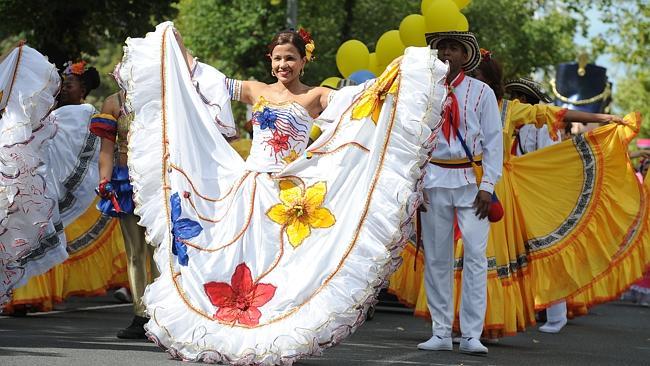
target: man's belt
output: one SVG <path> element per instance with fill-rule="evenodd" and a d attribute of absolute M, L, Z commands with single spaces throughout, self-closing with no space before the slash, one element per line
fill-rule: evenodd
<path fill-rule="evenodd" d="M 455 169 L 472 168 L 472 163 L 466 158 L 450 160 L 445 160 L 435 159 L 431 158 L 429 162 L 435 165 L 442 167 L 442 168 Z M 482 156 L 475 156 L 473 159 L 475 164 L 478 166 L 482 166 Z"/>

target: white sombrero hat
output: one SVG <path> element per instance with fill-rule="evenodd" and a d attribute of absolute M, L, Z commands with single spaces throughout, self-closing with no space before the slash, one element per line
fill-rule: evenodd
<path fill-rule="evenodd" d="M 462 65 L 464 72 L 469 72 L 478 67 L 481 61 L 481 56 L 478 42 L 474 34 L 470 32 L 456 31 L 448 31 L 444 32 L 425 33 L 426 43 L 433 49 L 436 49 L 438 42 L 444 39 L 452 39 L 461 43 L 466 48 L 468 55 L 468 61 Z"/>
<path fill-rule="evenodd" d="M 536 98 L 545 103 L 549 103 L 553 101 L 551 97 L 542 91 L 541 84 L 538 83 L 528 78 L 516 78 L 518 79 L 509 80 L 505 82 L 504 87 L 507 92 L 514 92 L 512 91 L 520 92 L 524 94 L 532 96 Z"/>

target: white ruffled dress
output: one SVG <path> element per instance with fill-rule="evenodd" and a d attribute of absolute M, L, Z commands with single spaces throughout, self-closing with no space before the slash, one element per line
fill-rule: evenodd
<path fill-rule="evenodd" d="M 53 132 L 54 136 L 42 149 L 41 154 L 45 158 L 48 169 L 47 182 L 57 194 L 58 208 L 61 220 L 64 226 L 68 226 L 89 208 L 96 196 L 94 190 L 99 180 L 98 162 L 99 158 L 99 138 L 90 132 L 89 127 L 92 115 L 98 112 L 89 104 L 63 106 L 51 112 L 43 121 L 45 129 Z"/>
<path fill-rule="evenodd" d="M 45 126 L 42 121 L 54 104 L 60 81 L 55 66 L 49 63 L 45 57 L 29 46 L 20 46 L 13 50 L 0 65 L 0 180 L 0 306 L 10 299 L 12 289 L 21 286 L 31 277 L 44 272 L 67 258 L 67 253 L 60 223 L 55 226 L 58 221 L 56 194 L 46 182 L 47 170 L 41 149 L 55 134 L 44 132 Z"/>
<path fill-rule="evenodd" d="M 447 69 L 429 48 L 408 48 L 402 63 L 391 70 L 397 76 L 389 82 L 390 69 L 374 83 L 338 91 L 318 121 L 327 127 L 321 137 L 305 150 L 313 119 L 298 103 L 275 103 L 263 99 L 255 106 L 255 133 L 251 155 L 245 163 L 220 133 L 234 126 L 225 79 L 216 69 L 211 71 L 212 81 L 199 80 L 202 90 L 212 90 L 211 106 L 205 103 L 191 79 L 169 23 L 163 23 L 144 38 L 128 39 L 120 74 L 127 88 L 127 102 L 135 113 L 129 137 L 129 166 L 140 223 L 146 227 L 149 241 L 157 246 L 155 258 L 162 274 L 146 291 L 144 298 L 151 319 L 146 326 L 149 336 L 176 358 L 193 361 L 264 365 L 289 364 L 306 355 L 318 355 L 325 348 L 336 345 L 365 321 L 365 312 L 400 261 L 399 253 L 411 233 L 411 218 L 421 199 L 419 187 L 434 138 L 446 89 L 443 82 Z"/>

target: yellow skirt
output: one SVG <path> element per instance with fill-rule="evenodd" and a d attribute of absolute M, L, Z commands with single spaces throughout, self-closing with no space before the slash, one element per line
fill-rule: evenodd
<path fill-rule="evenodd" d="M 79 218 L 65 228 L 69 257 L 65 262 L 54 267 L 44 274 L 31 278 L 26 285 L 15 290 L 11 303 L 7 305 L 6 310 L 10 313 L 15 306 L 30 305 L 32 309 L 40 311 L 50 311 L 55 303 L 61 302 L 70 296 L 99 296 L 105 294 L 108 288 L 128 285 L 126 266 L 126 255 L 123 239 L 118 220 L 106 216 L 102 216 L 95 207 L 96 200 Z"/>
<path fill-rule="evenodd" d="M 627 125 L 607 125 L 568 141 L 511 160 L 505 164 L 502 178 L 495 189 L 504 207 L 504 220 L 491 224 L 487 248 L 488 266 L 488 301 L 484 329 L 484 337 L 495 338 L 514 334 L 535 323 L 535 311 L 543 309 L 556 302 L 566 298 L 570 316 L 584 314 L 589 307 L 615 298 L 641 276 L 650 263 L 650 214 L 647 203 L 650 189 L 639 184 L 627 155 L 627 146 L 638 130 L 641 118 L 637 115 L 627 115 Z M 411 244 L 401 253 L 405 264 L 391 278 L 389 290 L 408 306 L 415 306 L 415 315 L 429 317 L 423 280 L 422 258 L 415 258 L 415 248 Z M 456 264 L 454 294 L 456 315 L 458 311 L 462 266 L 462 240 L 455 247 Z M 418 262 L 417 271 L 413 271 L 413 262 Z M 458 315 L 453 328 L 458 329 Z"/>

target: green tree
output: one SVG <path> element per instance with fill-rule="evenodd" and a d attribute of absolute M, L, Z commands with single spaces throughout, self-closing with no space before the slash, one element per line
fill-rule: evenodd
<path fill-rule="evenodd" d="M 152 24 L 174 16 L 176 11 L 173 5 L 177 0 L 161 0 L 139 1 L 132 0 L 110 1 L 51 0 L 0 0 L 0 13 L 2 17 L 0 24 L 0 40 L 19 34 L 27 40 L 30 45 L 46 55 L 59 67 L 68 60 L 81 58 L 82 54 L 98 55 L 99 46 L 104 45 L 106 41 L 121 42 L 128 36 L 140 36 L 151 29 Z"/>
<path fill-rule="evenodd" d="M 469 20 L 471 30 L 477 33 L 481 46 L 492 50 L 503 63 L 507 77 L 527 75 L 541 68 L 549 69 L 552 65 L 575 58 L 574 34 L 585 22 L 579 7 L 566 6 L 560 7 L 555 2 L 534 0 L 499 0 L 483 1 L 475 0 L 463 11 Z M 269 71 L 266 46 L 274 33 L 284 27 L 286 5 L 283 0 L 279 6 L 273 6 L 269 0 L 216 1 L 212 0 L 181 0 L 179 7 L 178 25 L 189 47 L 200 57 L 234 77 L 246 78 L 250 77 L 267 82 L 272 81 Z M 307 83 L 316 84 L 327 77 L 338 74 L 335 63 L 335 55 L 339 45 L 346 40 L 353 38 L 364 42 L 372 52 L 379 37 L 388 30 L 398 29 L 400 21 L 406 16 L 420 11 L 420 0 L 401 0 L 387 1 L 365 0 L 327 0 L 313 1 L 301 0 L 299 4 L 298 23 L 311 31 L 316 42 L 316 62 L 308 66 L 309 70 L 305 79 Z"/>
<path fill-rule="evenodd" d="M 578 12 L 567 7 L 559 7 L 556 3 L 527 0 L 499 0 L 481 1 L 475 0 L 463 11 L 468 19 L 470 26 L 470 30 L 476 33 L 480 46 L 493 52 L 494 57 L 502 63 L 505 79 L 528 75 L 542 68 L 548 72 L 552 66 L 565 61 L 575 59 L 576 53 L 573 38 L 583 21 Z"/>
<path fill-rule="evenodd" d="M 270 74 L 270 67 L 266 57 L 268 44 L 275 33 L 285 28 L 286 2 L 282 1 L 279 5 L 272 5 L 269 0 L 239 0 L 235 1 L 193 0 L 180 0 L 177 24 L 189 49 L 197 56 L 218 68 L 231 77 L 244 78 L 251 77 L 261 81 L 269 82 L 273 80 Z M 300 0 L 299 4 L 298 23 L 312 33 L 316 43 L 316 61 L 309 65 L 305 80 L 309 84 L 317 84 L 327 77 L 338 74 L 335 63 L 335 55 L 339 45 L 347 39 L 357 38 L 373 49 L 376 40 L 386 31 L 398 28 L 400 20 L 409 13 L 419 12 L 420 0 L 380 1 L 358 0 L 324 0 L 316 1 Z"/>
<path fill-rule="evenodd" d="M 625 113 L 631 111 L 639 111 L 645 118 L 640 136 L 645 137 L 650 137 L 650 70 L 647 65 L 650 58 L 650 4 L 645 0 L 637 0 L 614 3 L 610 0 L 600 0 L 598 4 L 604 16 L 602 22 L 611 25 L 608 31 L 593 39 L 594 47 L 597 51 L 611 54 L 614 61 L 622 63 L 625 68 L 625 74 L 620 80 L 616 80 L 616 86 L 613 98 L 615 109 L 620 113 Z"/>

